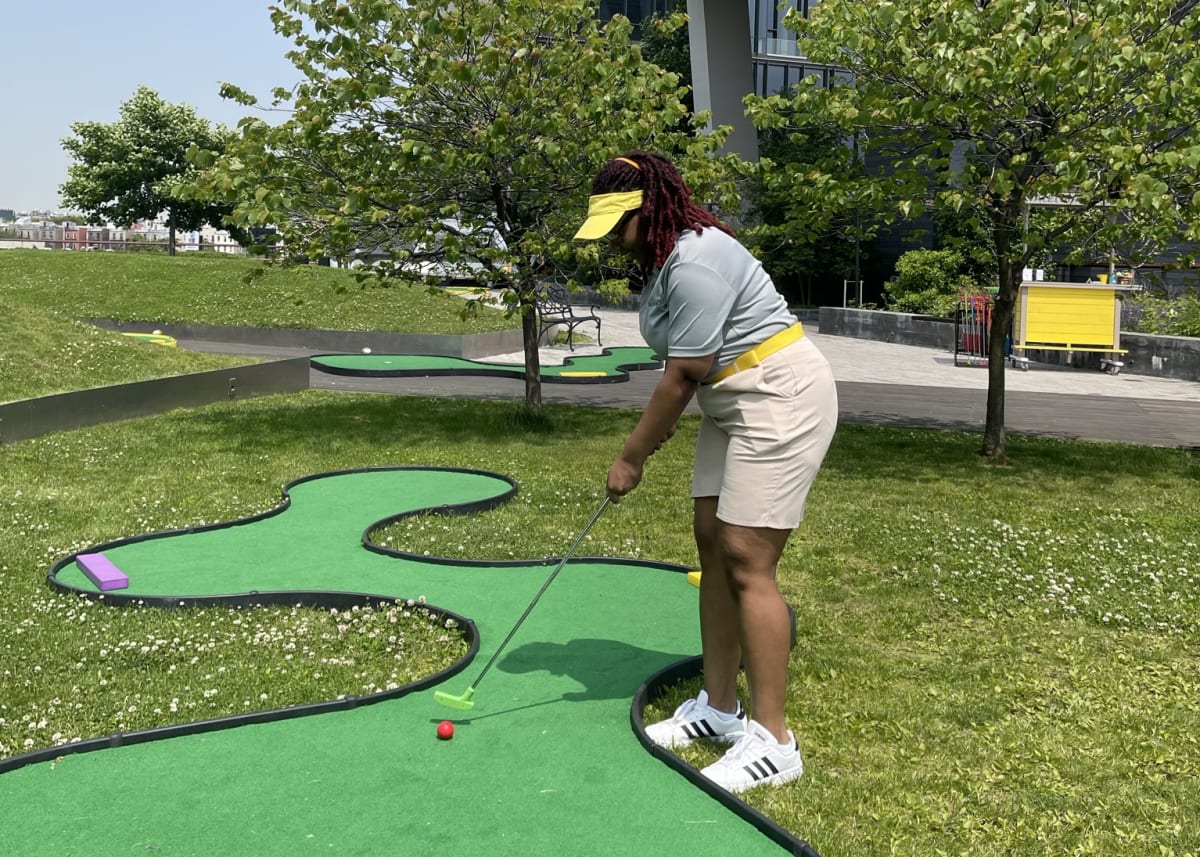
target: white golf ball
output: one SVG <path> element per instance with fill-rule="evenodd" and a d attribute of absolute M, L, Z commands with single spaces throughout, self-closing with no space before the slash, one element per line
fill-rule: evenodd
<path fill-rule="evenodd" d="M 162 335 L 162 331 L 158 329 L 152 331 L 152 335 Z"/>
<path fill-rule="evenodd" d="M 362 353 L 366 354 L 370 354 L 372 350 L 371 349 L 370 347 L 365 347 L 362 349 Z"/>

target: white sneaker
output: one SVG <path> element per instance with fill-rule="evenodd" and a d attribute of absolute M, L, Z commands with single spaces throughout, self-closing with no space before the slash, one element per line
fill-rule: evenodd
<path fill-rule="evenodd" d="M 760 785 L 779 785 L 800 777 L 803 773 L 803 762 L 793 734 L 789 731 L 789 745 L 780 745 L 772 734 L 756 721 L 749 720 L 746 731 L 737 737 L 736 743 L 726 753 L 723 758 L 703 769 L 701 773 L 710 780 L 728 791 L 736 793 Z"/>
<path fill-rule="evenodd" d="M 709 705 L 707 691 L 701 690 L 696 698 L 687 700 L 677 708 L 671 718 L 646 727 L 646 733 L 650 739 L 663 748 L 670 749 L 686 747 L 698 739 L 707 739 L 731 744 L 746 730 L 748 719 L 739 701 L 736 714 L 720 712 Z"/>

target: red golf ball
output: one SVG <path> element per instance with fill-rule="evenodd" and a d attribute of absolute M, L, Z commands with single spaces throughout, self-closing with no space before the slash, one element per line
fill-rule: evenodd
<path fill-rule="evenodd" d="M 452 722 L 448 721 L 443 721 L 438 724 L 437 731 L 438 738 L 442 740 L 448 740 L 452 738 L 454 733 L 454 726 Z"/>

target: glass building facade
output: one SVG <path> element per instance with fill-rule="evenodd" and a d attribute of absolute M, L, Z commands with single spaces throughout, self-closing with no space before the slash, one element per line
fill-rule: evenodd
<path fill-rule="evenodd" d="M 770 0 L 750 0 L 750 21 L 754 69 L 754 93 L 763 96 L 775 94 L 799 84 L 811 76 L 816 85 L 829 86 L 843 78 L 849 79 L 847 73 L 824 65 L 807 62 L 800 49 L 795 33 L 783 27 L 783 18 L 790 10 L 798 10 L 805 18 L 821 0 L 787 0 L 783 4 Z"/>
<path fill-rule="evenodd" d="M 608 20 L 615 14 L 621 14 L 635 22 L 639 21 L 656 13 L 664 14 L 672 10 L 675 6 L 675 0 L 600 0 L 598 16 L 603 20 Z"/>
<path fill-rule="evenodd" d="M 828 86 L 844 73 L 823 65 L 807 63 L 801 52 L 795 34 L 783 26 L 783 18 L 789 10 L 798 9 L 805 17 L 821 0 L 787 0 L 782 4 L 774 0 L 748 0 L 753 63 L 753 90 L 755 94 L 770 95 L 791 88 L 811 76 L 817 84 Z M 652 15 L 669 13 L 677 6 L 677 0 L 603 0 L 599 4 L 598 15 L 603 20 L 608 20 L 615 14 L 622 14 L 637 23 Z"/>
<path fill-rule="evenodd" d="M 611 19 L 617 13 L 630 19 L 635 24 L 635 36 L 640 36 L 640 22 L 646 18 L 656 14 L 667 14 L 675 8 L 677 0 L 602 0 L 598 5 L 598 17 L 604 21 Z"/>

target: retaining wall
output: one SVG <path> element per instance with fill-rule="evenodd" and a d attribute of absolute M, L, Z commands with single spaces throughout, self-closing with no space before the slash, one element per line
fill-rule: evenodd
<path fill-rule="evenodd" d="M 874 310 L 830 307 L 820 307 L 818 329 L 820 333 L 938 349 L 950 352 L 954 351 L 954 322 L 949 319 Z M 1193 381 L 1200 381 L 1200 339 L 1122 332 L 1119 345 L 1128 352 L 1122 357 L 1125 373 Z M 1033 362 L 1099 370 L 1101 354 L 1089 352 L 1029 351 L 1022 352 Z"/>
<path fill-rule="evenodd" d="M 95 388 L 0 404 L 0 444 L 11 443 L 55 432 L 159 414 L 177 408 L 199 407 L 218 402 L 309 389 L 310 357 L 300 357 L 287 360 L 248 364 L 233 368 Z M 299 348 L 317 352 L 355 353 L 366 347 L 385 353 L 427 354 L 471 359 L 523 350 L 521 330 L 461 335 L 420 334 L 182 324 L 176 325 L 151 322 L 118 322 L 90 318 L 87 323 L 119 332 L 148 332 L 156 330 L 175 339 L 248 345 Z"/>
<path fill-rule="evenodd" d="M 59 431 L 65 431 L 106 423 L 160 414 L 173 409 L 199 407 L 214 403 L 309 389 L 310 358 L 301 358 L 252 364 L 211 371 L 101 387 L 0 404 L 0 444 L 12 443 Z"/>
<path fill-rule="evenodd" d="M 521 351 L 524 346 L 520 329 L 460 335 L 312 329 L 274 328 L 188 324 L 164 324 L 153 322 L 116 322 L 100 319 L 85 319 L 87 323 L 111 330 L 126 332 L 146 332 L 157 330 L 175 339 L 279 347 L 301 348 L 332 353 L 356 353 L 369 346 L 375 352 L 405 354 L 425 354 L 473 359 L 494 355 Z"/>

